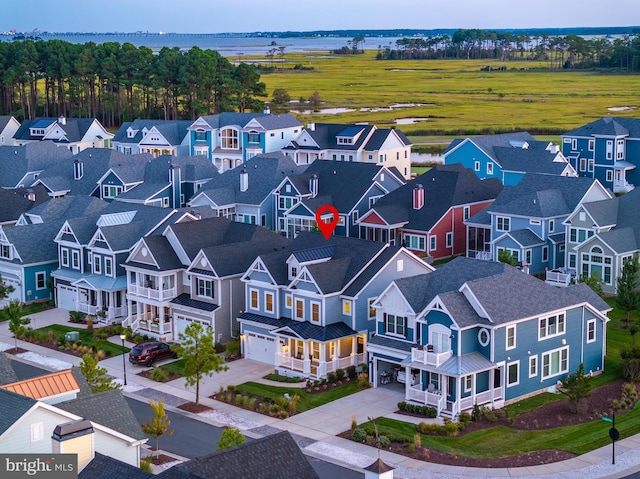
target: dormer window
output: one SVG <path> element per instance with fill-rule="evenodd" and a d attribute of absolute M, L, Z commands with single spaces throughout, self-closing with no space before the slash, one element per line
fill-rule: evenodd
<path fill-rule="evenodd" d="M 248 133 L 247 137 L 247 141 L 250 143 L 259 143 L 260 141 L 260 134 L 257 132 L 252 131 Z"/>
<path fill-rule="evenodd" d="M 45 134 L 45 129 L 37 128 L 31 128 L 30 131 L 31 136 L 44 136 Z"/>
<path fill-rule="evenodd" d="M 143 135 L 146 135 L 149 131 L 145 126 L 142 130 Z"/>
<path fill-rule="evenodd" d="M 196 130 L 195 133 L 195 140 L 198 141 L 206 141 L 207 139 L 207 132 L 203 130 Z"/>
<path fill-rule="evenodd" d="M 128 128 L 127 131 L 127 138 L 134 138 L 138 131 L 139 130 L 131 129 L 133 128 Z"/>
<path fill-rule="evenodd" d="M 9 245 L 3 244 L 1 245 L 0 246 L 0 257 L 8 259 L 11 259 L 11 246 Z"/>

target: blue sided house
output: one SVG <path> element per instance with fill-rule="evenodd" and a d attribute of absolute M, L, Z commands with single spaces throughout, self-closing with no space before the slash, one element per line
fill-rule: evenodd
<path fill-rule="evenodd" d="M 393 279 L 430 272 L 434 269 L 405 249 L 397 246 L 340 236 L 332 236 L 327 240 L 319 233 L 303 232 L 284 249 L 259 256 L 244 274 L 246 304 L 244 312 L 239 317 L 242 349 L 246 358 L 274 365 L 278 372 L 285 375 L 325 379 L 328 373 L 366 363 L 366 340 L 375 325 L 375 310 L 371 307 L 376 298 Z"/>
<path fill-rule="evenodd" d="M 615 193 L 622 193 L 627 192 L 634 188 L 636 183 L 640 182 L 640 173 L 637 168 L 640 162 L 640 118 L 617 118 L 607 117 L 592 122 L 570 131 L 562 135 L 562 151 L 579 175 L 598 179 L 604 186 L 610 189 Z"/>
<path fill-rule="evenodd" d="M 508 251 L 515 261 L 527 266 L 529 272 L 533 274 L 541 273 L 547 270 L 561 273 L 561 285 L 566 286 L 570 279 L 568 275 L 559 270 L 565 266 L 565 242 L 566 238 L 564 221 L 582 203 L 610 198 L 612 194 L 596 180 L 588 178 L 527 174 L 516 186 L 506 186 L 493 203 L 488 208 L 465 221 L 468 229 L 468 247 L 467 256 L 475 258 L 496 261 L 501 251 Z"/>
<path fill-rule="evenodd" d="M 189 133 L 189 155 L 202 155 L 209 159 L 220 172 L 235 168 L 255 156 L 266 153 L 278 152 L 302 131 L 302 126 L 291 114 L 272 115 L 266 111 L 262 113 L 247 113 L 225 112 L 219 114 L 200 117 L 188 127 Z"/>
<path fill-rule="evenodd" d="M 391 378 L 405 383 L 405 400 L 435 408 L 439 416 L 456 417 L 463 411 L 470 411 L 475 404 L 497 408 L 539 392 L 555 390 L 559 380 L 576 371 L 582 362 L 588 375 L 603 372 L 609 306 L 584 283 L 564 288 L 557 288 L 505 264 L 459 257 L 429 274 L 394 280 L 372 305 L 376 312 L 376 334 L 369 339 L 367 349 L 372 366 L 370 374 L 375 387 L 385 387 Z M 525 301 L 522 291 L 527 292 Z"/>
<path fill-rule="evenodd" d="M 550 142 L 538 141 L 527 132 L 518 132 L 495 135 L 487 135 L 454 140 L 443 153 L 446 165 L 461 163 L 464 167 L 472 169 L 480 179 L 493 178 L 498 178 L 505 186 L 517 184 L 526 173 L 534 173 L 552 176 L 576 176 L 575 170 L 559 150 L 558 146 Z"/>

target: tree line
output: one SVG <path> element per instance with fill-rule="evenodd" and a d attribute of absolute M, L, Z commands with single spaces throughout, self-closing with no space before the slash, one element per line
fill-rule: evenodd
<path fill-rule="evenodd" d="M 640 72 L 640 36 L 636 33 L 615 38 L 600 37 L 588 38 L 574 34 L 563 36 L 551 36 L 547 34 L 535 34 L 490 31 L 475 29 L 459 29 L 450 36 L 446 34 L 420 37 L 403 38 L 386 46 L 380 46 L 377 58 L 383 60 L 408 59 L 484 59 L 504 61 L 522 60 L 548 61 L 548 68 L 617 68 L 631 72 Z"/>
<path fill-rule="evenodd" d="M 260 111 L 264 103 L 258 98 L 266 96 L 266 88 L 254 66 L 243 63 L 234 65 L 216 51 L 193 47 L 187 51 L 166 47 L 155 53 L 148 47 L 116 42 L 75 44 L 60 40 L 0 42 L 0 115 L 14 115 L 18 120 L 57 116 L 98 118 L 106 127 L 114 127 L 137 118 L 154 119 L 195 119 L 200 116 L 228 111 Z"/>

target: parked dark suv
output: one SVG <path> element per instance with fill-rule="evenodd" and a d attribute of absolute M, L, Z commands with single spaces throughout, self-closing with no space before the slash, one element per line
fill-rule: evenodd
<path fill-rule="evenodd" d="M 134 364 L 143 364 L 147 366 L 151 366 L 157 360 L 168 358 L 177 358 L 176 352 L 171 350 L 170 345 L 164 342 L 152 341 L 136 344 L 130 351 L 129 356 L 129 361 Z"/>

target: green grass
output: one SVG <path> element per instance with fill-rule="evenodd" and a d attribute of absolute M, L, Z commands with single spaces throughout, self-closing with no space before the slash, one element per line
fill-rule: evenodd
<path fill-rule="evenodd" d="M 47 303 L 40 302 L 36 303 L 32 303 L 27 305 L 23 305 L 23 316 L 28 316 L 43 311 Z M 3 307 L 0 311 L 0 322 L 8 319 Z"/>
<path fill-rule="evenodd" d="M 415 166 L 411 165 L 411 171 L 412 175 L 414 173 L 419 176 L 428 171 L 433 167 L 429 166 Z"/>
<path fill-rule="evenodd" d="M 608 432 L 610 424 L 598 420 L 583 424 L 536 431 L 524 431 L 502 426 L 481 430 L 459 437 L 445 437 L 421 435 L 422 445 L 442 452 L 480 459 L 495 459 L 538 450 L 557 449 L 580 455 L 610 443 Z M 380 433 L 396 440 L 412 443 L 416 430 L 413 424 L 386 418 L 377 418 Z M 616 417 L 616 427 L 623 438 L 640 433 L 640 406 L 636 406 L 632 411 Z M 369 433 L 373 433 L 374 428 L 372 422 L 361 425 Z"/>
<path fill-rule="evenodd" d="M 123 349 L 122 345 L 112 343 L 105 340 L 94 340 L 92 331 L 85 329 L 61 325 L 53 325 L 36 329 L 35 331 L 41 331 L 47 334 L 49 330 L 53 330 L 57 337 L 68 332 L 75 331 L 79 332 L 80 336 L 80 343 L 87 346 L 92 347 L 96 350 L 103 350 L 106 354 L 110 354 L 112 357 L 123 353 Z M 125 353 L 129 352 L 129 348 L 124 347 L 124 351 Z"/>
<path fill-rule="evenodd" d="M 166 364 L 160 366 L 168 372 L 177 374 L 181 376 L 183 376 L 184 366 L 184 359 L 179 359 Z"/>
<path fill-rule="evenodd" d="M 286 392 L 291 396 L 297 393 L 300 397 L 297 407 L 297 412 L 304 412 L 357 392 L 358 392 L 357 381 L 354 380 L 342 386 L 323 392 L 309 394 L 303 388 L 272 386 L 253 382 L 248 382 L 235 386 L 236 391 L 242 393 L 246 393 L 264 398 L 273 400 L 279 397 L 283 397 Z"/>

